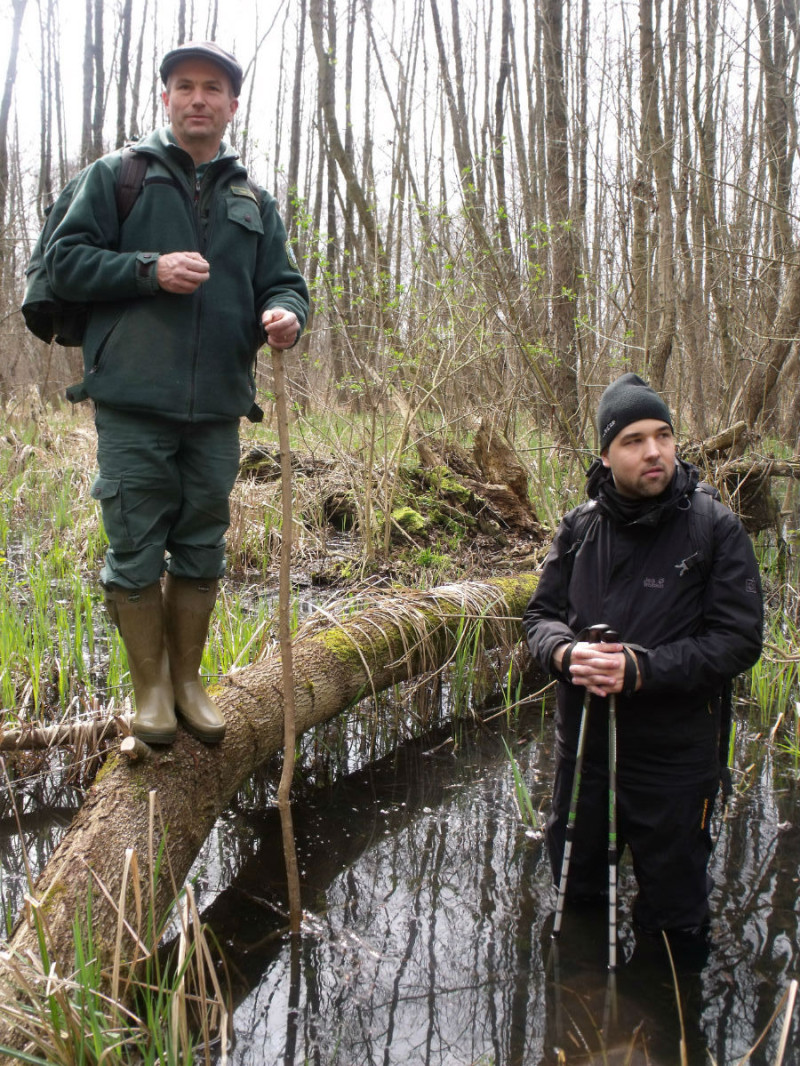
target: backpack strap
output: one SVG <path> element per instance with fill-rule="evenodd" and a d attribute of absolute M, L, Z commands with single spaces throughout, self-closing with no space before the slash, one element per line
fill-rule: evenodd
<path fill-rule="evenodd" d="M 695 488 L 689 499 L 689 531 L 692 550 L 692 554 L 683 559 L 678 565 L 681 577 L 689 571 L 698 568 L 704 580 L 709 575 L 713 544 L 713 500 L 720 500 L 718 489 L 708 483 L 700 482 Z"/>
<path fill-rule="evenodd" d="M 575 516 L 572 526 L 572 541 L 562 560 L 561 575 L 560 606 L 562 618 L 566 619 L 568 603 L 568 594 L 576 557 L 584 542 L 594 536 L 601 514 L 595 500 L 591 499 L 583 505 Z"/>
<path fill-rule="evenodd" d="M 695 560 L 704 578 L 709 575 L 713 544 L 713 500 L 721 500 L 719 491 L 712 485 L 706 482 L 699 482 L 691 497 L 690 535 L 694 554 L 684 565 Z M 733 726 L 733 678 L 727 678 L 718 693 L 720 716 L 719 744 L 720 788 L 723 812 L 733 790 L 730 763 L 730 749 Z"/>
<path fill-rule="evenodd" d="M 119 222 L 121 224 L 127 219 L 142 189 L 148 166 L 147 155 L 136 151 L 129 145 L 122 150 L 122 161 L 117 180 L 115 192 Z"/>

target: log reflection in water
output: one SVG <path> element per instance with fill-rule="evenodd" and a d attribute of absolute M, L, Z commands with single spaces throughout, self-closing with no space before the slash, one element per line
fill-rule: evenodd
<path fill-rule="evenodd" d="M 283 888 L 276 822 L 269 811 L 247 816 L 248 857 L 242 856 L 237 877 L 204 914 L 224 944 L 237 979 L 237 1063 L 283 1061 L 288 1018 L 298 1039 L 289 1061 L 327 1064 L 501 1062 L 509 1066 L 556 1062 L 558 1046 L 568 1050 L 567 1062 L 590 1062 L 630 1054 L 629 1062 L 668 1066 L 678 1061 L 679 1025 L 673 988 L 662 944 L 635 938 L 629 918 L 635 883 L 627 861 L 621 872 L 621 964 L 616 983 L 616 1021 L 609 1032 L 599 1033 L 607 1007 L 605 912 L 569 911 L 560 943 L 558 974 L 553 975 L 549 926 L 554 894 L 539 840 L 527 838 L 515 812 L 512 777 L 498 737 L 485 733 L 452 752 L 439 731 L 409 745 L 297 806 L 298 847 L 304 882 L 304 906 L 314 914 L 303 942 L 299 989 L 292 979 L 289 949 L 278 937 Z M 707 1061 L 707 1048 L 720 1063 L 736 1061 L 752 1046 L 786 987 L 799 958 L 795 895 L 800 833 L 786 824 L 795 806 L 795 790 L 776 790 L 773 765 L 767 758 L 754 787 L 737 798 L 721 830 L 713 862 L 716 945 L 704 969 L 693 968 L 693 958 L 678 958 L 680 991 L 690 1062 Z M 550 777 L 548 741 L 516 749 L 536 805 L 546 804 Z M 772 1063 L 778 1028 L 752 1062 Z"/>

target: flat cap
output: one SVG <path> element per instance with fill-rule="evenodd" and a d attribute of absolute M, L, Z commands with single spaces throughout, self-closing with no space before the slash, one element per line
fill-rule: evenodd
<path fill-rule="evenodd" d="M 187 42 L 171 50 L 163 57 L 160 67 L 160 75 L 165 85 L 170 73 L 176 65 L 186 59 L 197 58 L 208 60 L 214 62 L 224 70 L 231 82 L 234 96 L 239 97 L 244 76 L 243 70 L 234 56 L 220 47 L 216 42 L 210 41 Z"/>

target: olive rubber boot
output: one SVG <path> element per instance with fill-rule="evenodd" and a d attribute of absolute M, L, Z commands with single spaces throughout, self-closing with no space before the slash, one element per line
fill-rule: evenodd
<path fill-rule="evenodd" d="M 160 582 L 141 589 L 129 589 L 114 585 L 104 586 L 106 608 L 119 631 L 126 649 L 134 694 L 135 712 L 132 727 L 134 735 L 148 744 L 169 744 L 174 740 L 177 729 L 174 694 L 169 667 L 164 628 L 164 610 Z"/>
<path fill-rule="evenodd" d="M 201 740 L 212 743 L 223 739 L 226 728 L 224 718 L 203 687 L 199 674 L 203 651 L 207 638 L 210 618 L 217 598 L 218 581 L 176 577 L 167 572 L 164 590 L 166 640 L 177 714 L 187 729 Z"/>

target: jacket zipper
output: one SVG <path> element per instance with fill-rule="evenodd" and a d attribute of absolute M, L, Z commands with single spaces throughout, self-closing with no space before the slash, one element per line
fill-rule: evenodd
<path fill-rule="evenodd" d="M 203 285 L 201 285 L 197 294 L 197 305 L 194 329 L 194 338 L 188 416 L 189 420 L 193 420 L 195 404 L 197 367 L 199 359 L 200 335 L 202 316 L 203 292 Z M 199 254 L 204 255 L 205 251 L 199 212 L 200 194 L 200 182 L 198 182 L 196 168 L 193 169 L 193 183 L 194 193 L 192 205 L 192 212 Z"/>
<path fill-rule="evenodd" d="M 219 168 L 212 163 L 205 172 L 202 181 L 198 182 L 195 168 L 194 177 L 193 219 L 199 251 L 204 257 L 211 242 L 211 238 L 214 221 L 214 212 L 209 210 L 208 226 L 205 236 L 202 229 L 200 209 L 203 187 L 208 185 L 210 176 Z M 200 336 L 204 296 L 202 284 L 198 293 L 198 304 L 195 325 L 194 344 L 189 405 L 189 421 L 193 420 L 195 404 L 197 367 L 199 360 Z"/>
<path fill-rule="evenodd" d="M 192 194 L 183 182 L 179 183 L 189 205 L 195 233 L 198 249 L 203 256 L 209 244 L 213 225 L 213 212 L 209 216 L 209 227 L 207 239 L 203 239 L 202 228 L 200 222 L 200 205 L 202 188 L 208 181 L 210 173 L 222 168 L 212 163 L 204 175 L 202 182 L 197 182 L 196 169 L 193 165 L 190 188 L 194 190 Z M 193 420 L 195 403 L 197 367 L 199 359 L 200 337 L 203 297 L 202 284 L 199 291 L 197 312 L 195 317 L 188 415 L 189 422 Z M 229 160 L 219 160 L 220 164 Z"/>

